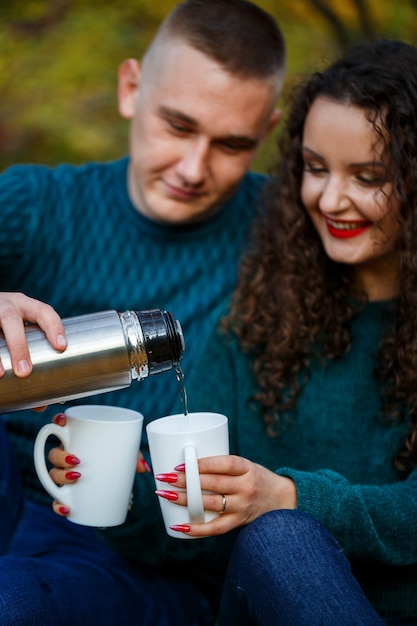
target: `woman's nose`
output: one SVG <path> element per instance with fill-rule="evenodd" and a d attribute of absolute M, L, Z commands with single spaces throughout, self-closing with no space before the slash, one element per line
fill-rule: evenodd
<path fill-rule="evenodd" d="M 329 214 L 335 212 L 348 208 L 350 205 L 350 201 L 346 184 L 340 178 L 336 177 L 328 176 L 323 187 L 319 200 L 319 206 L 322 211 Z"/>

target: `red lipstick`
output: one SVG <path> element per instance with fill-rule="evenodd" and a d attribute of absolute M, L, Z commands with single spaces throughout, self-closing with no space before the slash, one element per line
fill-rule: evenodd
<path fill-rule="evenodd" d="M 327 227 L 329 232 L 333 237 L 343 239 L 348 238 L 352 238 L 358 236 L 371 226 L 371 222 L 363 221 L 351 221 L 330 219 L 330 218 L 324 215 Z"/>

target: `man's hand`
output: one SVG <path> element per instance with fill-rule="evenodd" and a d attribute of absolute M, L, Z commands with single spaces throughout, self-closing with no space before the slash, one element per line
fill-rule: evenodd
<path fill-rule="evenodd" d="M 0 292 L 0 326 L 2 330 L 10 353 L 12 366 L 15 375 L 21 377 L 28 376 L 32 370 L 32 364 L 26 340 L 24 325 L 28 322 L 37 324 L 45 333 L 48 340 L 54 349 L 64 351 L 67 346 L 65 331 L 61 319 L 54 309 L 49 305 L 20 293 Z M 5 371 L 0 359 L 0 378 L 4 375 Z"/>

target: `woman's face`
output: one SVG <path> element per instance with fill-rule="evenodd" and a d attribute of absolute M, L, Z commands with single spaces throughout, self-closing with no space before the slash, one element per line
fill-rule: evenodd
<path fill-rule="evenodd" d="M 385 273 L 394 266 L 397 272 L 399 255 L 396 247 L 399 232 L 398 203 L 391 201 L 392 185 L 387 164 L 382 155 L 382 146 L 371 123 L 366 120 L 364 110 L 355 106 L 337 102 L 321 95 L 314 101 L 306 118 L 302 146 L 304 165 L 301 193 L 302 200 L 315 226 L 328 256 L 334 261 L 352 266 L 354 280 L 358 286 L 367 290 L 369 280 L 383 284 Z"/>

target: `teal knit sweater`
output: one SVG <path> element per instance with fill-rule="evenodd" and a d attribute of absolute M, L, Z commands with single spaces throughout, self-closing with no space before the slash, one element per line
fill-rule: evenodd
<path fill-rule="evenodd" d="M 298 508 L 319 519 L 339 541 L 352 564 L 353 571 L 376 609 L 385 616 L 417 617 L 417 469 L 404 480 L 393 466 L 393 457 L 403 439 L 405 425 L 388 426 L 380 414 L 380 388 L 373 375 L 375 356 L 385 312 L 391 303 L 369 303 L 353 324 L 353 345 L 347 354 L 325 365 L 316 361 L 312 363 L 311 378 L 304 388 L 291 421 L 280 436 L 273 438 L 267 437 L 260 411 L 250 401 L 256 387 L 249 360 L 240 353 L 235 342 L 226 340 L 215 331 L 210 338 L 200 363 L 187 385 L 190 411 L 210 410 L 225 413 L 229 419 L 231 452 L 248 458 L 294 480 L 298 495 Z"/>
<path fill-rule="evenodd" d="M 116 162 L 94 163 L 79 167 L 64 165 L 54 168 L 27 165 L 10 167 L 0 177 L 0 291 L 20 291 L 51 304 L 63 318 L 112 308 L 118 311 L 160 308 L 170 310 L 182 324 L 186 345 L 182 367 L 187 377 L 193 366 L 210 327 L 210 318 L 216 306 L 231 290 L 235 282 L 236 270 L 264 177 L 253 173 L 246 176 L 236 193 L 215 215 L 205 222 L 179 226 L 155 223 L 141 215 L 131 203 L 127 191 L 127 158 Z M 148 421 L 171 412 L 180 392 L 174 370 L 152 376 L 140 382 L 134 381 L 128 389 L 82 399 L 76 403 L 114 404 L 140 410 Z M 43 490 L 35 475 L 32 457 L 34 438 L 40 427 L 63 407 L 51 406 L 45 413 L 22 411 L 2 416 L 19 451 L 22 473 L 29 496 L 50 505 L 51 499 Z"/>

